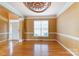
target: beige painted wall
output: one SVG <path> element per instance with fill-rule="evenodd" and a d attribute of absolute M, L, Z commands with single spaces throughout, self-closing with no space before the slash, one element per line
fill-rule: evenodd
<path fill-rule="evenodd" d="M 9 37 L 8 34 L 9 36 L 8 32 L 9 34 L 9 20 L 19 20 L 19 16 L 16 15 L 2 6 L 0 4 L 0 41 L 6 39 L 10 38 Z M 22 28 L 20 30 L 19 30 L 21 34 L 23 34 L 21 32 L 23 31 L 21 30 Z M 20 23 L 21 25 L 21 22 Z M 20 36 L 21 36 L 21 35 L 20 34 Z"/>
<path fill-rule="evenodd" d="M 7 29 L 8 23 L 0 19 L 0 41 L 3 40 L 7 39 L 8 37 L 6 33 L 8 33 L 8 27 Z"/>
<path fill-rule="evenodd" d="M 59 16 L 57 20 L 57 32 L 60 33 L 58 36 L 58 40 L 63 44 L 69 49 L 75 53 L 77 55 L 79 55 L 79 40 L 77 40 L 70 38 L 66 36 L 65 35 L 71 36 L 74 37 L 79 37 L 79 3 L 74 3 L 72 6 Z M 64 34 L 64 37 L 63 35 L 59 35 L 61 34 Z"/>
<path fill-rule="evenodd" d="M 4 7 L 0 6 L 0 41 L 5 40 L 9 39 L 8 38 L 8 9 L 7 11 Z"/>
<path fill-rule="evenodd" d="M 1 6 L 0 7 L 0 16 L 2 16 L 7 19 L 8 19 L 8 10 Z"/>
<path fill-rule="evenodd" d="M 29 32 L 33 33 L 34 32 L 33 28 L 34 30 L 33 26 L 34 28 L 33 24 L 34 26 L 34 19 L 25 19 L 24 24 L 25 22 L 24 26 L 25 32 L 23 33 L 28 33 Z M 25 34 L 23 35 L 25 39 L 33 39 L 31 40 L 36 39 L 47 39 L 51 40 L 55 39 L 56 35 L 54 34 L 49 34 L 49 36 L 47 37 L 34 37 L 33 34 Z M 49 27 L 49 33 L 51 32 L 53 32 L 51 33 L 56 32 L 56 18 L 50 18 L 52 19 L 48 19 Z M 42 18 L 41 20 L 43 20 Z"/>

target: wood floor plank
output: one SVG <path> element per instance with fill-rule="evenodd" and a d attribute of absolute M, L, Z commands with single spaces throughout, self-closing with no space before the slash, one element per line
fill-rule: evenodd
<path fill-rule="evenodd" d="M 11 54 L 11 55 L 16 56 L 37 56 L 36 54 L 38 54 L 38 56 L 67 56 L 72 56 L 72 54 L 62 47 L 58 42 L 54 41 L 27 41 L 19 43 L 18 43 L 14 46 L 13 46 L 9 49 L 7 45 L 3 46 L 5 45 L 1 46 L 0 47 L 1 47 L 0 51 L 0 55 L 7 55 L 7 56 Z M 14 44 L 14 43 L 13 42 L 13 44 Z"/>

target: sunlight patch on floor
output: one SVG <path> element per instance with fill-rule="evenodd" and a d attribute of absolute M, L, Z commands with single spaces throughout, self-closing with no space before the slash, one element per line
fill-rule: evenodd
<path fill-rule="evenodd" d="M 48 45 L 46 44 L 35 44 L 34 47 L 34 56 L 48 56 Z"/>

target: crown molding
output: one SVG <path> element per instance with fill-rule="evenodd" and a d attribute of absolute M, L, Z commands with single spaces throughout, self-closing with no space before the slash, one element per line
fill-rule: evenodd
<path fill-rule="evenodd" d="M 55 15 L 53 16 L 28 16 L 24 18 L 27 19 L 42 19 L 40 20 L 44 19 L 42 20 L 47 19 L 57 18 Z"/>
<path fill-rule="evenodd" d="M 0 3 L 0 5 L 4 7 L 10 11 L 18 16 L 19 16 L 23 17 L 21 13 L 14 7 L 7 2 L 3 2 L 5 3 Z"/>
<path fill-rule="evenodd" d="M 61 10 L 57 15 L 57 18 L 59 16 L 64 12 L 75 3 L 73 2 L 67 2 Z"/>

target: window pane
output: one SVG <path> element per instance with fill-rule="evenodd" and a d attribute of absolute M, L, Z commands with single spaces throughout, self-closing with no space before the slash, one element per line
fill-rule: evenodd
<path fill-rule="evenodd" d="M 34 36 L 40 36 L 40 30 L 38 29 L 39 30 L 35 29 L 34 34 Z"/>
<path fill-rule="evenodd" d="M 48 30 L 48 21 L 44 21 L 40 22 L 42 23 L 42 28 L 47 28 Z"/>
<path fill-rule="evenodd" d="M 48 30 L 42 30 L 42 36 L 48 36 Z"/>
<path fill-rule="evenodd" d="M 48 21 L 44 20 L 46 21 L 42 21 L 42 36 L 48 36 Z"/>
<path fill-rule="evenodd" d="M 34 21 L 34 36 L 48 36 L 48 21 L 46 20 L 42 21 L 44 20 L 40 21 Z"/>

